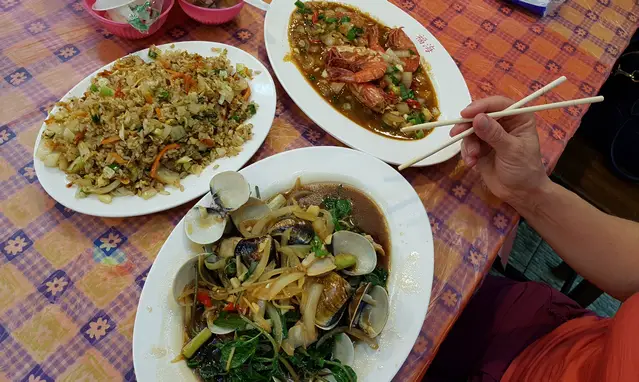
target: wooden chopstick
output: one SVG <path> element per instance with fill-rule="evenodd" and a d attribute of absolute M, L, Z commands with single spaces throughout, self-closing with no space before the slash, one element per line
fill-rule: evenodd
<path fill-rule="evenodd" d="M 419 156 L 414 158 L 398 167 L 400 171 L 413 165 L 448 147 L 468 136 L 472 135 L 474 132 L 474 128 L 471 128 L 457 135 L 450 140 Z M 504 110 L 510 110 L 517 109 L 547 93 L 567 80 L 566 76 L 562 76 L 517 102 Z"/>
<path fill-rule="evenodd" d="M 487 115 L 493 118 L 498 118 L 542 111 L 586 104 L 598 103 L 604 100 L 604 96 L 598 96 L 594 97 L 591 97 L 541 105 L 534 106 L 517 109 L 500 111 L 500 112 L 487 113 Z M 455 120 L 450 120 L 438 121 L 407 127 L 401 129 L 402 132 L 407 132 L 432 129 L 438 127 L 463 123 L 468 123 L 474 120 L 470 118 L 462 118 Z"/>

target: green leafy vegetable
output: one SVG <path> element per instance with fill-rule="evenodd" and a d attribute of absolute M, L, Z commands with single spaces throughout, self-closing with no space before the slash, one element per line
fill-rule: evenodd
<path fill-rule="evenodd" d="M 393 85 L 399 85 L 401 81 L 396 77 L 397 76 L 392 75 L 390 76 L 389 76 Z"/>
<path fill-rule="evenodd" d="M 346 16 L 343 16 L 341 19 L 341 23 L 351 22 L 349 21 L 351 21 L 350 17 Z"/>
<path fill-rule="evenodd" d="M 337 382 L 357 382 L 357 376 L 353 369 L 350 366 L 341 364 L 334 362 L 336 363 L 329 368 L 333 376 Z M 333 364 L 333 362 L 330 363 Z"/>
<path fill-rule="evenodd" d="M 94 84 L 91 84 L 90 89 L 91 92 L 96 92 L 100 89 Z"/>
<path fill-rule="evenodd" d="M 332 214 L 333 222 L 335 227 L 335 231 L 339 231 L 345 229 L 340 222 L 350 216 L 352 212 L 352 205 L 349 199 L 342 199 L 336 198 L 328 197 L 323 200 L 322 204 Z"/>
<path fill-rule="evenodd" d="M 329 254 L 327 250 L 325 249 L 324 244 L 320 238 L 316 235 L 315 235 L 311 242 L 311 252 L 314 252 L 316 257 L 322 258 Z"/>
<path fill-rule="evenodd" d="M 214 321 L 215 325 L 225 328 L 242 329 L 246 327 L 246 324 L 241 318 L 238 314 L 231 313 L 225 312 L 221 312 L 220 316 Z"/>
<path fill-rule="evenodd" d="M 255 104 L 252 103 L 248 105 L 248 111 L 250 115 L 255 115 L 256 113 L 256 108 Z"/>
<path fill-rule="evenodd" d="M 155 51 L 151 50 L 148 51 L 148 56 L 153 59 L 156 59 L 158 55 L 157 54 Z"/>
<path fill-rule="evenodd" d="M 369 274 L 363 276 L 362 281 L 372 283 L 373 286 L 377 286 L 386 287 L 388 276 L 388 271 L 385 269 L 380 267 L 376 267 L 374 271 Z"/>
<path fill-rule="evenodd" d="M 234 369 L 244 364 L 249 358 L 253 356 L 257 348 L 258 339 L 261 335 L 260 333 L 254 337 L 247 340 L 239 340 L 226 343 L 221 349 L 221 356 L 220 360 L 223 365 L 230 365 L 229 369 Z"/>
<path fill-rule="evenodd" d="M 316 76 L 312 74 L 311 74 L 308 76 L 309 80 L 314 81 L 316 80 Z"/>
<path fill-rule="evenodd" d="M 236 115 L 234 115 L 230 118 L 237 122 L 241 121 L 240 120 L 240 116 Z"/>
<path fill-rule="evenodd" d="M 325 19 L 326 22 L 330 24 L 335 23 L 339 20 L 338 19 L 334 17 L 329 17 Z"/>
<path fill-rule="evenodd" d="M 319 20 L 325 19 L 325 15 L 322 13 L 323 14 L 319 14 L 318 17 Z"/>
<path fill-rule="evenodd" d="M 220 350 L 218 344 L 214 339 L 205 344 L 197 351 L 193 357 L 187 360 L 187 366 L 193 369 L 197 369 L 202 378 L 206 381 L 211 380 L 221 373 L 223 372 L 223 367 L 219 362 L 219 356 Z"/>
<path fill-rule="evenodd" d="M 346 36 L 349 41 L 353 41 L 354 40 L 358 37 L 364 33 L 363 29 L 358 27 L 352 27 L 348 32 Z"/>
<path fill-rule="evenodd" d="M 98 115 L 92 114 L 91 117 L 92 121 L 97 124 L 101 123 L 100 122 L 100 117 Z"/>
<path fill-rule="evenodd" d="M 117 170 L 121 167 L 115 163 L 113 163 L 107 166 L 114 170 Z"/>
<path fill-rule="evenodd" d="M 425 134 L 423 130 L 419 130 L 415 133 L 415 137 L 419 139 L 424 138 Z"/>

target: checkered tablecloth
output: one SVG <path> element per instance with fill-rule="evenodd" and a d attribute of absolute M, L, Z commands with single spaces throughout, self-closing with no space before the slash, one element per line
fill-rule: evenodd
<path fill-rule="evenodd" d="M 143 41 L 126 41 L 109 34 L 88 15 L 80 1 L 46 0 L 0 0 L 0 381 L 97 381 L 134 380 L 131 346 L 132 332 L 137 302 L 148 271 L 162 243 L 188 207 L 183 207 L 149 216 L 126 219 L 104 219 L 81 215 L 61 206 L 43 192 L 33 169 L 32 152 L 38 130 L 52 105 L 85 76 L 110 61 L 152 44 L 189 40 L 222 41 L 248 51 L 268 65 L 263 39 L 263 13 L 246 6 L 236 21 L 216 28 L 189 21 L 176 4 L 166 25 L 157 34 Z M 547 96 L 546 102 L 595 95 L 636 28 L 639 10 L 634 0 L 569 0 L 554 14 L 541 20 L 501 1 L 396 0 L 396 4 L 417 19 L 443 43 L 460 67 L 475 99 L 499 93 L 518 99 L 563 74 L 570 80 Z M 519 220 L 517 214 L 483 189 L 477 172 L 466 169 L 458 157 L 438 166 L 404 172 L 429 211 L 435 242 L 435 279 L 429 312 L 418 339 L 396 380 L 416 380 L 423 374 L 445 336 L 489 268 L 505 238 Z M 254 160 L 298 147 L 339 144 L 306 118 L 279 86 L 276 116 L 273 128 Z M 545 165 L 551 169 L 578 126 L 585 108 L 577 107 L 540 113 L 538 126 Z"/>

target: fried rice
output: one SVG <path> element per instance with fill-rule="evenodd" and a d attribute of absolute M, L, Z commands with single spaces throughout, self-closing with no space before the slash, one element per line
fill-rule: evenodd
<path fill-rule="evenodd" d="M 146 199 L 165 192 L 165 185 L 172 185 L 182 189 L 180 180 L 191 174 L 198 174 L 208 165 L 219 158 L 237 155 L 242 149 L 243 143 L 252 138 L 252 125 L 245 122 L 255 114 L 258 106 L 249 100 L 251 92 L 249 82 L 253 75 L 252 71 L 240 63 L 233 67 L 223 51 L 216 57 L 205 57 L 183 51 L 170 50 L 162 51 L 153 46 L 147 51 L 151 61 L 147 63 L 138 56 L 128 56 L 117 61 L 111 69 L 98 73 L 83 96 L 58 103 L 58 107 L 45 122 L 46 126 L 37 155 L 48 167 L 56 167 L 65 172 L 70 183 L 79 186 L 75 196 L 81 198 L 96 193 L 101 201 L 109 203 L 113 196 L 138 195 Z"/>

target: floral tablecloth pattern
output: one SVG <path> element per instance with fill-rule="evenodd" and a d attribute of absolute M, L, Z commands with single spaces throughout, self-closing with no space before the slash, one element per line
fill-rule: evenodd
<path fill-rule="evenodd" d="M 76 213 L 55 202 L 42 190 L 33 168 L 32 150 L 38 131 L 52 105 L 83 77 L 110 61 L 153 44 L 190 40 L 222 41 L 248 51 L 268 65 L 263 39 L 264 13 L 246 6 L 236 21 L 217 27 L 201 25 L 187 18 L 176 4 L 165 27 L 144 41 L 124 41 L 108 33 L 89 16 L 81 1 L 0 0 L 0 381 L 97 381 L 134 380 L 131 345 L 135 308 L 148 271 L 162 243 L 189 206 L 149 216 L 126 219 L 102 219 Z M 421 22 L 443 43 L 463 72 L 474 99 L 500 93 L 518 99 L 563 74 L 570 80 L 545 97 L 546 102 L 595 95 L 637 27 L 639 9 L 634 0 L 568 0 L 558 11 L 542 20 L 502 1 L 395 0 L 396 4 Z M 416 344 L 395 380 L 417 380 L 425 371 L 437 349 L 497 255 L 498 250 L 519 219 L 515 212 L 485 190 L 477 173 L 456 158 L 440 165 L 404 172 L 429 211 L 435 242 L 435 279 L 429 312 Z M 253 161 L 297 147 L 339 144 L 308 119 L 279 87 L 275 123 L 266 141 Z M 545 165 L 551 169 L 580 123 L 585 107 L 539 113 L 539 128 Z"/>

